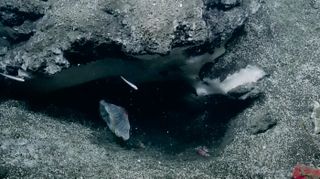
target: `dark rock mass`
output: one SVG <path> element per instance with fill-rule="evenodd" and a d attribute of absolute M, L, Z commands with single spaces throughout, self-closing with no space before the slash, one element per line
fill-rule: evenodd
<path fill-rule="evenodd" d="M 0 33 L 1 37 L 0 46 L 8 49 L 5 55 L 0 55 L 0 70 L 7 72 L 8 68 L 22 69 L 27 71 L 53 74 L 74 64 L 85 63 L 105 57 L 116 55 L 130 56 L 140 54 L 169 54 L 171 50 L 177 47 L 199 47 L 198 50 L 205 52 L 223 43 L 231 37 L 234 31 L 242 26 L 249 13 L 248 4 L 237 0 L 233 1 L 206 1 L 198 0 L 194 1 L 180 0 L 159 1 L 147 0 L 130 1 L 126 0 L 99 0 L 93 2 L 89 0 L 61 0 L 55 1 L 27 0 L 1 0 L 0 5 Z"/>

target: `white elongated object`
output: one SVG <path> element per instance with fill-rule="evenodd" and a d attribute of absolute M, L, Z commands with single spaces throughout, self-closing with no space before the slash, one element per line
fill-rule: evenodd
<path fill-rule="evenodd" d="M 315 134 L 319 134 L 320 132 L 320 104 L 316 101 L 314 101 L 313 111 L 311 115 L 311 117 L 314 121 L 313 120 L 314 124 L 314 132 Z"/>
<path fill-rule="evenodd" d="M 0 73 L 0 75 L 1 75 L 9 79 L 21 82 L 25 82 L 26 81 L 22 78 L 10 75 L 2 73 Z"/>
<path fill-rule="evenodd" d="M 119 106 L 109 103 L 108 103 L 103 100 L 101 100 L 100 103 L 100 114 L 101 116 L 107 124 L 109 128 L 117 137 L 121 137 L 124 140 L 128 140 L 130 136 L 130 125 L 128 117 L 128 115 L 125 109 Z"/>
<path fill-rule="evenodd" d="M 134 84 L 129 81 L 122 76 L 120 76 L 122 80 L 135 90 L 138 90 L 138 87 Z"/>

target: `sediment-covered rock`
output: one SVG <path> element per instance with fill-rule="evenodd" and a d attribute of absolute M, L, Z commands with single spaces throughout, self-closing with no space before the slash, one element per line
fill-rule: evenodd
<path fill-rule="evenodd" d="M 145 0 L 132 1 L 124 0 L 99 0 L 94 2 L 87 0 L 67 0 L 49 1 L 31 0 L 25 1 L 3 0 L 0 4 L 0 34 L 5 40 L 0 41 L 2 46 L 8 46 L 8 51 L 6 55 L 0 58 L 0 70 L 7 72 L 7 67 L 19 68 L 29 71 L 53 74 L 75 64 L 84 63 L 108 56 L 118 55 L 155 54 L 167 54 L 176 47 L 198 47 L 197 50 L 203 52 L 208 51 L 230 38 L 235 30 L 242 26 L 248 15 L 247 3 L 228 1 L 210 2 L 199 0 L 194 1 L 180 0 L 159 1 Z M 220 8 L 221 4 L 228 8 Z"/>

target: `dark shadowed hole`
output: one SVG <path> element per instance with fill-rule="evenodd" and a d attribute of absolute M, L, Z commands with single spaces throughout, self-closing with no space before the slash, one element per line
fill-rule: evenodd
<path fill-rule="evenodd" d="M 232 36 L 231 36 L 226 44 L 227 44 L 227 47 L 233 46 L 233 45 L 238 43 L 240 40 L 239 36 L 240 37 L 242 37 L 246 35 L 245 26 L 246 25 L 242 25 L 238 27 L 237 27 L 232 34 Z M 247 23 L 242 23 L 245 24 Z"/>
<path fill-rule="evenodd" d="M 74 42 L 68 50 L 64 51 L 64 55 L 67 60 L 72 64 L 70 65 L 75 65 L 88 63 L 94 59 L 100 59 L 107 56 L 108 57 L 112 58 L 113 57 L 117 57 L 128 58 L 121 50 L 121 46 L 114 43 L 107 44 L 105 43 L 100 43 L 90 40 L 85 39 L 81 39 L 79 40 Z"/>
<path fill-rule="evenodd" d="M 14 28 L 3 25 L 0 20 L 0 36 L 6 38 L 0 38 L 3 40 L 0 40 L 0 45 L 1 47 L 3 43 L 4 46 L 7 46 L 20 43 L 29 40 L 34 34 L 34 32 L 24 32 L 24 33 L 14 30 Z"/>
<path fill-rule="evenodd" d="M 27 41 L 34 35 L 34 32 L 29 33 L 25 34 L 19 33 L 13 34 L 15 35 L 8 38 L 8 39 L 11 44 L 16 44 Z"/>
<path fill-rule="evenodd" d="M 0 178 L 6 178 L 10 176 L 8 176 L 9 172 L 9 169 L 7 167 L 0 165 Z"/>
<path fill-rule="evenodd" d="M 131 126 L 131 137 L 126 147 L 136 147 L 137 142 L 142 142 L 151 146 L 160 147 L 166 151 L 173 153 L 200 145 L 205 145 L 209 146 L 216 145 L 218 146 L 221 139 L 224 135 L 228 125 L 228 121 L 250 105 L 253 101 L 240 101 L 227 96 L 217 95 L 199 98 L 192 95 L 193 89 L 186 83 L 182 81 L 174 81 L 158 82 L 139 85 L 139 90 L 137 91 L 131 88 L 118 78 L 113 79 L 92 81 L 92 82 L 59 91 L 43 96 L 39 96 L 36 94 L 29 94 L 29 100 L 31 105 L 31 109 L 37 111 L 45 111 L 50 115 L 57 117 L 62 116 L 63 112 L 59 113 L 59 108 L 61 111 L 68 112 L 64 109 L 72 109 L 72 112 L 78 112 L 86 115 L 91 122 L 97 127 L 106 127 L 106 125 L 99 115 L 98 105 L 101 99 L 121 106 L 127 109 Z M 58 106 L 53 111 L 47 110 L 50 105 Z M 102 143 L 101 136 L 97 136 Z"/>
<path fill-rule="evenodd" d="M 3 24 L 11 27 L 16 26 L 22 25 L 26 20 L 35 21 L 41 18 L 44 14 L 41 13 L 36 11 L 30 12 L 25 12 L 21 11 L 17 8 L 7 6 L 9 7 L 1 7 L 0 10 L 0 22 L 4 23 Z"/>
<path fill-rule="evenodd" d="M 220 10 L 227 11 L 233 9 L 233 8 L 238 6 L 242 3 L 238 2 L 233 4 L 227 5 L 229 4 L 222 3 L 219 1 L 206 0 L 205 2 L 207 10 L 208 9 L 215 9 L 215 8 Z"/>

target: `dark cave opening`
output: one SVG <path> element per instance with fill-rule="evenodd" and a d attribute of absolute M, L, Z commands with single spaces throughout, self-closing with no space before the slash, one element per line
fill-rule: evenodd
<path fill-rule="evenodd" d="M 114 42 L 106 43 L 100 43 L 93 40 L 89 40 L 82 38 L 78 40 L 72 43 L 70 48 L 69 48 L 63 52 L 64 56 L 70 63 L 72 65 L 84 64 L 89 62 L 93 59 L 100 59 L 105 57 L 114 58 L 130 58 L 122 52 L 121 48 L 122 47 Z"/>
<path fill-rule="evenodd" d="M 102 126 L 106 128 L 106 124 L 99 115 L 99 100 L 103 100 L 123 107 L 128 111 L 131 128 L 130 141 L 140 140 L 145 141 L 152 141 L 151 143 L 156 146 L 163 146 L 172 150 L 172 146 L 178 150 L 182 150 L 188 146 L 195 146 L 204 144 L 209 146 L 219 142 L 224 135 L 227 128 L 229 120 L 251 105 L 254 99 L 244 100 L 239 100 L 231 96 L 226 95 L 196 96 L 194 88 L 190 84 L 190 82 L 179 76 L 178 78 L 166 78 L 162 81 L 146 82 L 136 85 L 140 88 L 136 91 L 118 77 L 113 77 L 98 79 L 74 86 L 60 89 L 53 92 L 41 94 L 37 92 L 30 90 L 22 83 L 11 81 L 7 82 L 8 86 L 5 93 L 13 98 L 26 100 L 31 105 L 30 109 L 39 112 L 46 111 L 47 114 L 57 117 L 69 112 L 64 109 L 70 109 L 75 113 L 85 114 L 95 126 L 100 127 Z M 121 59 L 126 59 L 131 58 L 121 53 L 121 47 L 114 44 L 101 44 L 88 40 L 81 39 L 74 43 L 70 49 L 64 52 L 64 56 L 70 61 L 71 65 L 83 64 L 88 63 L 93 59 L 97 59 L 118 57 Z M 212 65 L 208 64 L 207 68 L 203 68 L 200 72 L 202 78 L 207 75 L 204 71 L 210 71 Z M 202 53 L 208 50 L 204 47 L 198 47 Z M 57 107 L 51 111 L 46 108 L 53 105 Z M 222 72 L 216 71 L 218 77 Z M 184 53 L 191 55 L 188 50 Z M 57 109 L 63 112 L 57 112 Z"/>
<path fill-rule="evenodd" d="M 194 95 L 192 87 L 187 83 L 183 81 L 169 81 L 140 84 L 138 90 L 133 89 L 118 78 L 91 81 L 91 82 L 65 89 L 48 94 L 39 96 L 36 94 L 23 95 L 22 99 L 27 100 L 30 105 L 30 109 L 36 111 L 46 111 L 47 114 L 58 117 L 63 114 L 63 112 L 56 114 L 57 110 L 50 111 L 46 110 L 48 106 L 56 106 L 58 110 L 72 109 L 72 112 L 78 112 L 87 116 L 90 121 L 97 127 L 106 126 L 99 114 L 99 101 L 103 99 L 109 102 L 123 107 L 128 111 L 131 128 L 129 143 L 130 147 L 136 145 L 136 141 L 142 141 L 151 145 L 161 147 L 169 151 L 180 151 L 192 146 L 205 145 L 209 146 L 218 145 L 219 141 L 223 138 L 228 125 L 229 120 L 236 116 L 240 112 L 250 106 L 254 100 L 239 100 L 229 96 L 221 95 L 215 95 L 202 97 L 198 97 Z M 16 99 L 18 92 L 14 94 L 12 90 L 9 91 Z"/>

